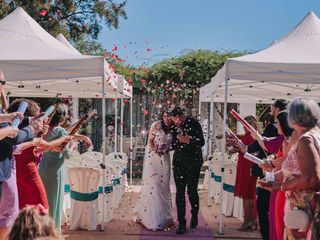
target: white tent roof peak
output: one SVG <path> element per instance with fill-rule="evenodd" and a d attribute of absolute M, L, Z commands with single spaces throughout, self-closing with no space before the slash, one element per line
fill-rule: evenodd
<path fill-rule="evenodd" d="M 47 32 L 31 17 L 20 7 L 18 7 L 11 13 L 0 21 L 0 59 L 13 60 L 22 60 L 55 59 L 65 59 L 67 58 L 72 59 L 77 58 L 81 55 L 76 53 L 57 40 Z"/>
<path fill-rule="evenodd" d="M 310 11 L 300 22 L 283 40 L 294 37 L 301 36 L 320 35 L 320 21 L 316 14 L 314 12 Z"/>
<path fill-rule="evenodd" d="M 320 63 L 320 20 L 313 12 L 309 12 L 299 24 L 290 32 L 278 41 L 272 44 L 272 45 L 265 49 L 256 53 L 244 56 L 237 58 L 232 58 L 227 61 L 245 62 L 266 63 L 281 63 L 286 64 L 309 63 Z"/>
<path fill-rule="evenodd" d="M 0 68 L 4 73 L 7 83 L 7 89 L 12 96 L 35 97 L 65 97 L 100 98 L 103 96 L 110 98 L 117 97 L 117 87 L 115 79 L 111 79 L 105 71 L 106 62 L 103 56 L 85 56 L 73 50 L 68 46 L 56 39 L 48 33 L 21 8 L 18 8 L 0 21 Z M 102 80 L 105 80 L 105 89 L 102 95 Z"/>
<path fill-rule="evenodd" d="M 104 61 L 105 73 L 107 78 L 111 77 L 109 81 L 113 87 L 118 89 L 119 92 L 124 92 L 125 96 L 130 97 L 132 97 L 132 88 L 124 78 L 124 77 L 115 73 L 113 69 L 111 69 L 109 64 L 105 59 Z M 72 44 L 66 39 L 62 33 L 59 33 L 56 39 L 67 46 L 68 47 L 73 51 L 74 51 L 77 53 L 82 54 L 75 48 L 74 48 Z"/>
<path fill-rule="evenodd" d="M 59 33 L 56 38 L 59 41 L 64 44 L 77 54 L 82 54 L 68 41 L 62 33 Z"/>

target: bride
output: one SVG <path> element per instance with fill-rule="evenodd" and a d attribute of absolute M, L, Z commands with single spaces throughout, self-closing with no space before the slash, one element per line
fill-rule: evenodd
<path fill-rule="evenodd" d="M 170 133 L 170 120 L 167 112 L 165 111 L 161 115 L 161 120 L 153 123 L 150 129 L 148 139 L 148 143 L 146 147 L 143 168 L 142 184 L 137 205 L 135 209 L 136 215 L 136 221 L 142 223 L 148 230 L 162 230 L 174 224 L 172 213 L 171 195 L 170 186 L 170 177 L 171 165 L 169 152 L 171 147 L 172 137 Z"/>

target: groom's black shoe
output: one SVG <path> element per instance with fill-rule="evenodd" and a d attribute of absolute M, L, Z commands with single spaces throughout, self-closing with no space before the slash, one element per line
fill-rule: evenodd
<path fill-rule="evenodd" d="M 186 226 L 184 225 L 179 225 L 178 229 L 176 230 L 176 234 L 184 234 L 186 231 Z"/>
<path fill-rule="evenodd" d="M 190 224 L 190 228 L 194 229 L 195 228 L 197 227 L 198 223 L 198 216 L 192 216 Z"/>

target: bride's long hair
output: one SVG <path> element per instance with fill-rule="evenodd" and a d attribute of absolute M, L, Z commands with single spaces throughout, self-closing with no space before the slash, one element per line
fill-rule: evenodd
<path fill-rule="evenodd" d="M 165 133 L 166 134 L 168 134 L 172 129 L 172 124 L 170 119 L 170 125 L 168 126 L 164 123 L 163 118 L 163 117 L 166 113 L 167 114 L 169 119 L 169 113 L 167 109 L 164 109 L 161 113 L 160 118 L 161 126 Z"/>

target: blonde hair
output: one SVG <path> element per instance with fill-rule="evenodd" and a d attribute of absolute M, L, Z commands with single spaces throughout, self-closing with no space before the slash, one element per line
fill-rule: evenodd
<path fill-rule="evenodd" d="M 51 237 L 54 239 L 58 239 L 57 234 L 54 223 L 50 216 L 46 214 L 41 213 L 37 207 L 26 207 L 21 211 L 16 219 L 9 235 L 8 240 L 32 240 L 41 237 Z"/>

